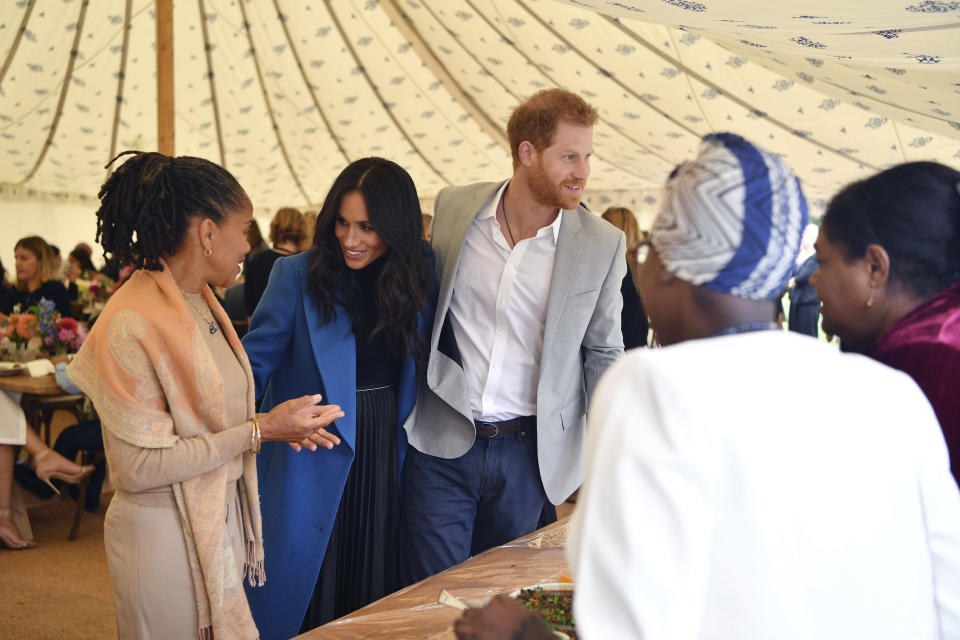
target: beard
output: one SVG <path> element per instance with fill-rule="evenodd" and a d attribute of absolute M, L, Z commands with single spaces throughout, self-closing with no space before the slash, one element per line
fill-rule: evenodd
<path fill-rule="evenodd" d="M 531 171 L 528 185 L 533 198 L 537 203 L 547 206 L 569 210 L 576 209 L 580 203 L 584 182 L 573 180 L 567 180 L 559 184 L 552 183 L 543 168 L 541 160 Z M 569 192 L 564 188 L 564 184 L 576 185 L 581 187 L 581 191 L 576 193 Z"/>

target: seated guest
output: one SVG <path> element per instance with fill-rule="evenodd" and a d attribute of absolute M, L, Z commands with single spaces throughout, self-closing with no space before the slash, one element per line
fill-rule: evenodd
<path fill-rule="evenodd" d="M 81 451 L 102 453 L 104 450 L 100 419 L 82 421 L 66 428 L 59 434 L 53 446 L 53 451 L 70 461 L 74 461 Z M 15 472 L 16 479 L 23 487 L 42 498 L 52 497 L 57 492 L 57 487 L 49 483 L 45 484 L 31 466 L 17 465 Z M 99 510 L 101 492 L 106 473 L 106 461 L 101 459 L 93 468 L 83 500 L 85 510 L 93 512 Z M 67 394 L 79 394 L 83 392 L 69 379 L 66 373 L 67 359 L 64 355 L 49 359 L 55 364 L 55 376 L 57 384 Z M 70 495 L 79 499 L 75 484 L 68 488 Z"/>
<path fill-rule="evenodd" d="M 696 160 L 679 166 L 669 181 L 639 283 L 650 318 L 666 348 L 630 352 L 610 368 L 596 390 L 587 432 L 586 477 L 571 525 L 567 552 L 577 585 L 574 606 L 578 636 L 587 640 L 616 638 L 778 640 L 870 638 L 876 640 L 960 638 L 960 493 L 950 474 L 946 448 L 931 407 L 916 384 L 907 376 L 861 356 L 844 354 L 805 335 L 770 329 L 774 302 L 790 275 L 807 213 L 799 184 L 782 160 L 729 133 L 706 136 Z M 515 604 L 498 599 L 486 610 L 468 611 L 456 626 L 459 638 L 549 638 L 544 629 Z M 828 391 L 810 398 L 817 420 L 785 410 L 794 392 L 812 378 Z"/>
<path fill-rule="evenodd" d="M 274 263 L 280 257 L 292 255 L 300 252 L 301 244 L 307 239 L 306 224 L 302 215 L 298 210 L 291 208 L 283 208 L 278 210 L 271 222 L 269 234 L 273 249 L 262 252 L 250 260 L 245 274 L 244 299 L 248 316 L 252 315 L 258 304 L 266 287 Z"/>
<path fill-rule="evenodd" d="M 77 284 L 77 280 L 82 279 L 88 279 L 91 275 L 97 271 L 90 258 L 90 254 L 81 249 L 75 248 L 68 256 L 68 263 L 65 272 L 64 283 L 67 287 L 71 300 L 76 301 L 79 297 L 79 289 Z"/>
<path fill-rule="evenodd" d="M 248 242 L 251 247 L 251 250 L 244 259 L 245 271 L 249 261 L 261 253 L 269 250 L 269 245 L 263 237 L 258 222 L 253 218 L 247 237 Z"/>
<path fill-rule="evenodd" d="M 72 317 L 69 293 L 62 283 L 56 279 L 52 252 L 48 244 L 38 236 L 29 236 L 19 240 L 15 246 L 16 287 L 0 312 L 9 315 L 18 303 L 23 311 L 38 302 L 43 298 L 51 301 L 62 317 Z"/>
<path fill-rule="evenodd" d="M 7 281 L 6 272 L 1 259 L 0 261 L 0 312 L 7 308 L 8 299 L 9 299 L 13 296 L 12 288 Z"/>
<path fill-rule="evenodd" d="M 10 549 L 24 549 L 36 546 L 28 532 L 20 529 L 14 521 L 11 502 L 17 446 L 23 446 L 31 455 L 31 465 L 37 477 L 49 486 L 52 491 L 59 492 L 51 480 L 55 478 L 74 484 L 93 471 L 93 467 L 82 467 L 47 447 L 39 437 L 26 423 L 24 414 L 19 405 L 19 395 L 0 391 L 0 458 L 0 542 Z"/>
<path fill-rule="evenodd" d="M 623 300 L 623 307 L 621 313 L 621 325 L 625 350 L 647 345 L 649 322 L 636 284 L 638 270 L 637 253 L 641 246 L 642 237 L 633 212 L 625 207 L 609 207 L 601 217 L 625 233 L 627 245 L 626 257 L 628 270 L 621 284 L 621 293 Z"/>
<path fill-rule="evenodd" d="M 935 411 L 950 451 L 953 476 L 960 481 L 960 396 L 956 383 L 960 376 L 960 171 L 932 162 L 914 162 L 895 167 L 848 186 L 833 198 L 822 221 L 815 249 L 820 266 L 811 279 L 822 305 L 824 331 L 839 336 L 844 345 L 910 375 L 925 393 Z"/>

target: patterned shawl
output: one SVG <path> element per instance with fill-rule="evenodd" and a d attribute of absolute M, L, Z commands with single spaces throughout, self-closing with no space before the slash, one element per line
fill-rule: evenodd
<path fill-rule="evenodd" d="M 223 390 L 224 382 L 201 332 L 166 264 L 163 271 L 137 270 L 109 302 L 68 370 L 69 377 L 91 398 L 105 428 L 124 441 L 143 448 L 169 448 L 180 439 L 227 429 Z M 173 485 L 188 552 L 197 601 L 200 639 L 234 640 L 259 637 L 236 566 L 225 525 L 227 464 Z M 255 454 L 243 454 L 243 476 L 239 488 L 246 548 L 244 572 L 251 584 L 264 582 L 262 531 Z M 219 322 L 246 375 L 248 383 L 247 416 L 254 416 L 254 382 L 249 362 L 228 317 L 209 288 L 203 286 L 203 296 Z"/>

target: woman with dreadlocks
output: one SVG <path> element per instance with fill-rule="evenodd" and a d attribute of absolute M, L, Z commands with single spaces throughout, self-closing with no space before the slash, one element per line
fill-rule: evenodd
<path fill-rule="evenodd" d="M 416 399 L 416 362 L 422 361 L 432 317 L 428 319 L 433 278 L 432 253 L 423 239 L 422 214 L 414 182 L 402 167 L 386 159 L 373 157 L 356 160 L 336 177 L 318 216 L 311 250 L 278 259 L 243 342 L 252 363 L 257 395 L 265 408 L 300 394 L 321 391 L 347 414 L 332 427 L 344 441 L 337 449 L 297 454 L 284 444 L 266 444 L 258 461 L 270 582 L 262 588 L 247 588 L 251 608 L 264 640 L 285 639 L 347 614 L 399 588 L 399 476 L 407 443 L 403 425 Z"/>
<path fill-rule="evenodd" d="M 252 220 L 252 202 L 231 174 L 209 161 L 191 157 L 172 158 L 158 153 L 126 152 L 133 155 L 115 170 L 100 190 L 97 236 L 109 258 L 119 264 L 132 264 L 138 269 L 110 300 L 67 373 L 92 400 L 102 420 L 105 451 L 116 493 L 105 518 L 105 548 L 115 595 L 119 638 L 152 638 L 251 639 L 259 637 L 242 588 L 243 577 L 263 583 L 263 543 L 255 459 L 262 441 L 303 442 L 310 448 L 335 446 L 340 440 L 323 429 L 343 413 L 334 405 L 319 406 L 319 394 L 294 398 L 259 416 L 254 412 L 253 379 L 247 358 L 230 322 L 209 286 L 230 286 L 249 247 L 245 235 Z"/>

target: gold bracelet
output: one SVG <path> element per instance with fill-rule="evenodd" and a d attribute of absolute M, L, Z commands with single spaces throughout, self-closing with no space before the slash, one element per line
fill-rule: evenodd
<path fill-rule="evenodd" d="M 260 453 L 262 440 L 258 417 L 255 415 L 252 419 L 251 441 L 251 445 L 250 449 L 252 453 L 256 454 Z"/>

